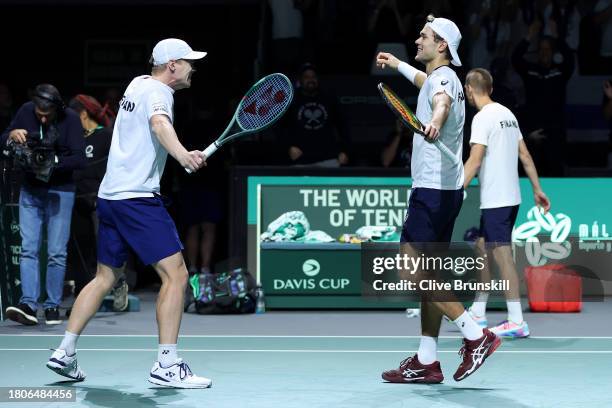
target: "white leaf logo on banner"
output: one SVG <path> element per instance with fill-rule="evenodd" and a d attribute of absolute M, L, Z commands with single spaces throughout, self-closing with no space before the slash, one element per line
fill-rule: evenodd
<path fill-rule="evenodd" d="M 550 260 L 559 260 L 568 257 L 571 253 L 571 244 L 566 241 L 571 231 L 571 221 L 570 217 L 563 213 L 559 213 L 554 216 L 550 213 L 544 214 L 536 205 L 528 211 L 527 216 L 528 221 L 520 225 L 513 230 L 512 238 L 515 243 L 520 246 L 526 245 L 525 251 L 527 259 L 532 266 L 541 266 L 546 264 Z M 550 232 L 550 242 L 541 243 L 537 235 L 542 232 Z"/>

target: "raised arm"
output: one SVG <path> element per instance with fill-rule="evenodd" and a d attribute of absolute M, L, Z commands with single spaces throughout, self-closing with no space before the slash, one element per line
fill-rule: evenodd
<path fill-rule="evenodd" d="M 416 87 L 420 89 L 427 77 L 426 73 L 421 71 L 402 61 L 397 58 L 392 54 L 384 52 L 380 52 L 377 56 L 376 62 L 378 66 L 384 69 L 387 67 L 397 70 L 404 76 L 413 83 Z"/>
<path fill-rule="evenodd" d="M 548 198 L 541 188 L 538 175 L 537 170 L 526 145 L 523 140 L 519 140 L 519 158 L 528 177 L 531 183 L 534 196 L 535 203 L 543 209 L 545 213 L 549 211 L 551 206 L 550 200 Z"/>

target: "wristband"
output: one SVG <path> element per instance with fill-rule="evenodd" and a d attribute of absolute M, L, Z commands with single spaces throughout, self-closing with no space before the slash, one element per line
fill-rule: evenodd
<path fill-rule="evenodd" d="M 400 62 L 398 66 L 398 71 L 404 76 L 411 82 L 415 85 L 415 78 L 419 71 L 415 68 L 408 64 L 404 62 Z"/>

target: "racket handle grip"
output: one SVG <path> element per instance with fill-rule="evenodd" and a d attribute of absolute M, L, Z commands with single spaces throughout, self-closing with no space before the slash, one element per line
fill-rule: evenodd
<path fill-rule="evenodd" d="M 212 143 L 203 151 L 203 154 L 207 157 L 205 158 L 209 158 L 218 148 L 216 141 Z"/>
<path fill-rule="evenodd" d="M 217 142 L 215 141 L 206 148 L 203 152 L 203 153 L 206 157 L 208 159 L 218 148 Z M 185 171 L 189 174 L 193 173 L 192 172 L 190 169 L 185 168 Z"/>
<path fill-rule="evenodd" d="M 443 144 L 440 140 L 435 140 L 434 144 L 435 144 L 437 148 L 441 151 L 441 153 L 447 156 L 455 165 L 459 164 L 457 157 L 451 152 L 447 146 Z"/>

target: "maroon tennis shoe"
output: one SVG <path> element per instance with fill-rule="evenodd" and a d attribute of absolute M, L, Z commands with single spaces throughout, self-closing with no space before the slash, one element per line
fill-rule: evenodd
<path fill-rule="evenodd" d="M 416 354 L 412 357 L 409 357 L 401 362 L 399 368 L 383 372 L 381 377 L 386 381 L 394 383 L 417 383 L 434 384 L 441 383 L 444 379 L 439 361 L 426 365 L 420 363 Z"/>
<path fill-rule="evenodd" d="M 453 377 L 456 381 L 460 381 L 466 378 L 480 368 L 484 362 L 501 344 L 501 338 L 496 335 L 485 328 L 483 331 L 483 335 L 481 338 L 471 341 L 464 338 L 463 341 L 464 345 L 460 349 L 459 353 L 462 357 L 462 361 Z"/>

